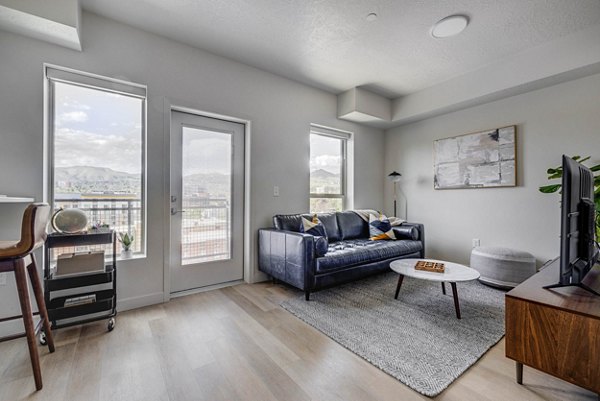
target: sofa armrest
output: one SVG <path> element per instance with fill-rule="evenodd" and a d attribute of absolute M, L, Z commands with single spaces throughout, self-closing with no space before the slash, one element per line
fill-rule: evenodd
<path fill-rule="evenodd" d="M 425 234 L 424 225 L 419 223 L 412 223 L 406 222 L 401 225 L 402 226 L 412 226 L 416 227 L 419 233 L 417 240 L 421 242 L 422 244 L 422 249 L 420 257 L 425 259 Z"/>
<path fill-rule="evenodd" d="M 314 275 L 315 243 L 315 237 L 309 234 L 273 229 L 259 229 L 259 270 L 296 287 L 303 290 L 309 289 Z"/>
<path fill-rule="evenodd" d="M 397 240 L 411 240 L 415 241 L 419 240 L 420 235 L 419 231 L 417 227 L 413 225 L 407 225 L 403 224 L 399 226 L 393 226 L 392 229 Z"/>

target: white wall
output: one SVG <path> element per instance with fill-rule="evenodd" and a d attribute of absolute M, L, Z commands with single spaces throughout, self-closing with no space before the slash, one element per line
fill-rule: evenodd
<path fill-rule="evenodd" d="M 482 246 L 506 246 L 528 251 L 535 255 L 540 263 L 559 255 L 559 196 L 539 193 L 538 187 L 547 183 L 545 169 L 561 164 L 561 154 L 576 155 L 591 155 L 594 162 L 600 162 L 600 75 L 594 75 L 554 86 L 399 127 L 386 132 L 386 173 L 396 170 L 403 174 L 402 190 L 408 199 L 408 220 L 425 223 L 428 256 L 457 262 L 468 263 L 473 238 L 480 238 Z M 518 187 L 511 188 L 433 190 L 433 140 L 514 124 L 517 125 Z M 393 190 L 390 184 L 386 184 L 385 199 L 391 199 Z M 392 207 L 386 201 L 387 211 Z"/>
<path fill-rule="evenodd" d="M 163 185 L 163 106 L 165 98 L 173 99 L 175 103 L 205 111 L 247 119 L 252 121 L 251 166 L 251 223 L 253 263 L 256 259 L 256 229 L 271 225 L 272 214 L 307 211 L 309 204 L 309 124 L 314 123 L 355 132 L 355 192 L 354 205 L 358 208 L 382 208 L 384 135 L 381 130 L 361 126 L 336 119 L 336 96 L 254 68 L 88 13 L 83 13 L 83 52 L 78 52 L 14 34 L 0 32 L 0 193 L 34 196 L 42 200 L 43 62 L 50 63 L 148 85 L 148 259 L 122 262 L 119 273 L 119 297 L 127 307 L 162 301 L 163 281 L 163 200 L 165 196 Z M 0 238 L 15 237 L 21 209 L 16 206 L 0 206 Z M 0 315 L 18 311 L 14 286 L 10 280 L 9 285 L 0 289 Z M 280 198 L 272 197 L 274 184 L 280 186 Z"/>

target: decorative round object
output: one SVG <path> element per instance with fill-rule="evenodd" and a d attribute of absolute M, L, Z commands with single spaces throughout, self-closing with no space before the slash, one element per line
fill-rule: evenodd
<path fill-rule="evenodd" d="M 515 287 L 522 282 L 536 273 L 536 258 L 531 254 L 527 252 L 501 247 L 477 247 L 471 251 L 470 266 L 481 273 L 479 280 L 483 283 L 495 287 L 506 289 Z"/>
<path fill-rule="evenodd" d="M 55 231 L 61 233 L 72 234 L 82 232 L 87 228 L 88 220 L 87 215 L 82 210 L 76 209 L 65 209 L 61 208 L 53 214 L 51 221 L 51 224 Z"/>

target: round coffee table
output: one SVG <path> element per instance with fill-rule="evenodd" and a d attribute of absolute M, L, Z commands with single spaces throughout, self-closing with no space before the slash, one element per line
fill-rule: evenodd
<path fill-rule="evenodd" d="M 390 267 L 392 270 L 399 274 L 398 282 L 395 294 L 395 299 L 398 299 L 398 295 L 404 278 L 406 276 L 418 279 L 441 282 L 443 294 L 446 295 L 445 282 L 450 282 L 452 289 L 457 319 L 461 319 L 460 309 L 456 284 L 458 282 L 477 280 L 480 276 L 479 272 L 466 266 L 450 262 L 431 259 L 401 259 L 391 262 Z M 420 261 L 444 263 L 445 267 L 444 273 L 431 272 L 427 271 L 415 270 L 415 264 Z"/>

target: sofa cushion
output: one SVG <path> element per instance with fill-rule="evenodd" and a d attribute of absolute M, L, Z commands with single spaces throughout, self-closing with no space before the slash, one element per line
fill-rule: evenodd
<path fill-rule="evenodd" d="M 368 223 L 364 220 L 357 214 L 353 211 L 346 211 L 342 212 L 337 212 L 337 220 L 339 228 L 340 235 L 340 239 L 345 240 L 359 238 L 365 238 L 369 237 L 369 230 Z"/>
<path fill-rule="evenodd" d="M 406 240 L 396 241 L 372 241 L 368 239 L 356 239 L 329 243 L 329 249 L 326 255 L 316 259 L 316 272 L 321 273 L 353 266 L 365 263 L 375 262 L 381 260 L 399 257 L 421 251 L 423 244 L 419 241 Z"/>
<path fill-rule="evenodd" d="M 288 231 L 299 232 L 299 228 L 301 224 L 301 219 L 303 215 L 301 214 L 292 214 L 286 215 L 278 214 L 273 217 L 273 224 L 276 229 Z M 304 215 L 304 217 L 310 219 L 310 215 Z"/>
<path fill-rule="evenodd" d="M 385 215 L 381 214 L 378 216 L 371 214 L 369 216 L 369 222 L 370 240 L 395 240 L 396 238 L 390 222 L 388 218 Z"/>
<path fill-rule="evenodd" d="M 325 232 L 326 230 L 328 241 L 339 241 L 340 237 L 339 230 L 337 222 L 336 214 L 334 211 L 329 213 L 317 213 L 318 218 L 322 223 L 325 227 Z"/>
<path fill-rule="evenodd" d="M 284 215 L 278 214 L 273 217 L 273 224 L 276 229 L 297 232 L 299 232 L 302 217 L 309 220 L 312 220 L 313 215 L 309 214 L 298 214 Z M 336 215 L 335 211 L 330 213 L 317 213 L 319 221 L 324 225 L 328 240 L 331 241 L 338 241 L 340 238 Z"/>

